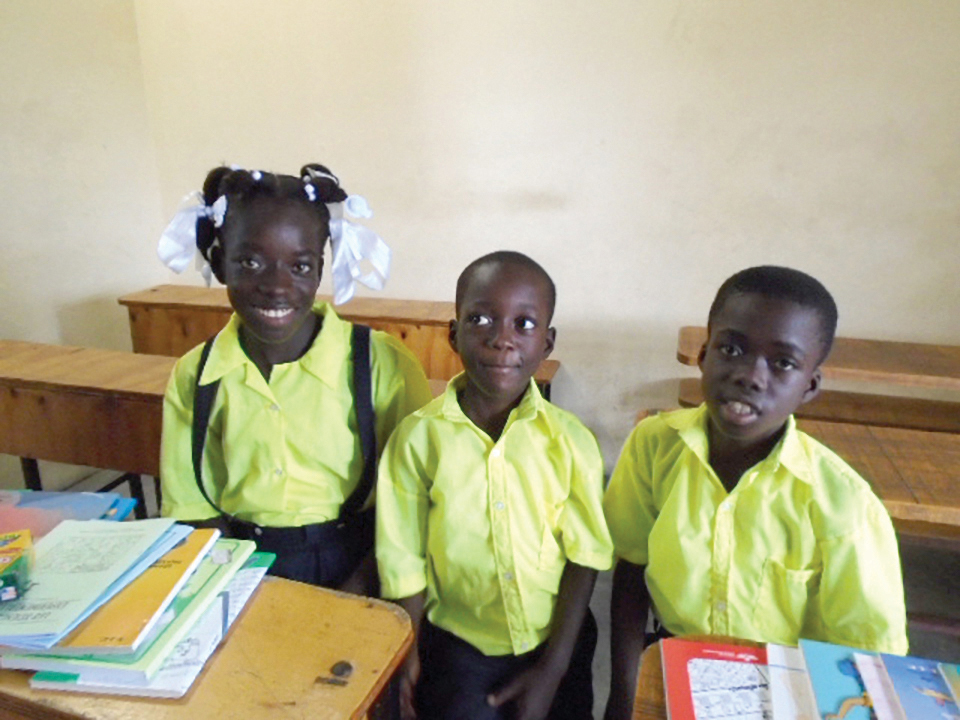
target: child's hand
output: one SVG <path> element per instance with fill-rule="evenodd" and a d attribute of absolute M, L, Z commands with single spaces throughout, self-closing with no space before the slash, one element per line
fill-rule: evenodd
<path fill-rule="evenodd" d="M 543 720 L 548 714 L 563 674 L 539 662 L 526 670 L 497 692 L 488 696 L 488 704 L 497 708 L 513 700 L 516 712 L 512 715 L 518 720 Z"/>
<path fill-rule="evenodd" d="M 416 712 L 414 702 L 414 694 L 416 685 L 419 679 L 421 669 L 418 650 L 415 643 L 401 669 L 399 683 L 399 696 L 401 720 L 416 720 Z"/>

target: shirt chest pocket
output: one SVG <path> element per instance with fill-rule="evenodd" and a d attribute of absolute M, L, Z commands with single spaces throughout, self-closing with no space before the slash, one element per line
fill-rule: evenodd
<path fill-rule="evenodd" d="M 760 634 L 766 641 L 787 644 L 795 644 L 803 627 L 808 601 L 818 581 L 819 571 L 815 569 L 790 569 L 781 562 L 773 558 L 766 558 L 762 569 L 760 586 L 753 615 L 753 622 Z"/>

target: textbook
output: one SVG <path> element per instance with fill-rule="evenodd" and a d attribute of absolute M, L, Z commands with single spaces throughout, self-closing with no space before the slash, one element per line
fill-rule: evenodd
<path fill-rule="evenodd" d="M 882 653 L 880 656 L 895 689 L 904 717 L 908 720 L 928 720 L 932 718 L 960 718 L 960 710 L 954 700 L 947 685 L 940 673 L 937 661 L 911 656 L 899 656 Z"/>
<path fill-rule="evenodd" d="M 155 519 L 123 523 L 100 520 L 64 520 L 36 543 L 31 585 L 22 598 L 0 605 L 0 644 L 27 650 L 50 648 L 101 605 L 112 597 L 192 530 L 169 519 Z"/>
<path fill-rule="evenodd" d="M 661 642 L 665 693 L 668 718 L 672 720 L 772 720 L 773 715 L 766 649 L 730 644 L 683 640 L 669 637 Z"/>
<path fill-rule="evenodd" d="M 766 646 L 773 714 L 774 720 L 820 720 L 817 708 L 802 652 L 797 648 L 768 642 Z"/>
<path fill-rule="evenodd" d="M 954 702 L 960 706 L 960 665 L 949 663 L 939 663 L 938 666 L 940 673 L 949 689 L 953 698 Z"/>
<path fill-rule="evenodd" d="M 196 680 L 207 661 L 219 645 L 263 578 L 275 558 L 272 553 L 254 552 L 244 566 L 237 573 L 220 596 L 221 601 L 215 601 L 193 628 L 179 643 L 163 663 L 155 676 L 145 685 L 117 681 L 110 683 L 92 681 L 83 675 L 40 671 L 30 681 L 31 687 L 41 689 L 148 697 L 181 698 Z"/>
<path fill-rule="evenodd" d="M 0 660 L 2 667 L 10 669 L 43 670 L 82 675 L 91 681 L 105 683 L 119 682 L 146 685 L 178 644 L 216 599 L 255 549 L 255 542 L 221 538 L 216 541 L 213 547 L 176 596 L 138 652 L 134 656 L 104 655 L 63 656 L 59 655 L 18 653 L 4 654 Z"/>
<path fill-rule="evenodd" d="M 196 529 L 179 544 L 155 562 L 112 599 L 105 604 L 49 651 L 54 654 L 72 655 L 117 653 L 130 655 L 134 653 L 167 607 L 210 549 L 221 532 L 215 529 Z"/>
<path fill-rule="evenodd" d="M 870 699 L 854 658 L 854 653 L 871 654 L 867 651 L 818 641 L 801 639 L 799 643 L 807 667 L 817 704 L 818 710 L 822 717 L 832 716 L 845 718 L 845 720 L 871 720 Z"/>
<path fill-rule="evenodd" d="M 854 660 L 872 704 L 873 712 L 877 720 L 905 720 L 896 692 L 880 656 L 872 653 L 869 654 L 854 652 Z"/>

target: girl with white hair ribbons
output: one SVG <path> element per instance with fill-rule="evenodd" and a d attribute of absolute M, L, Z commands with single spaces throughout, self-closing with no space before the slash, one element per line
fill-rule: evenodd
<path fill-rule="evenodd" d="M 230 536 L 255 540 L 260 548 L 278 554 L 271 573 L 292 579 L 370 595 L 376 592 L 376 566 L 372 555 L 374 527 L 370 481 L 381 448 L 398 422 L 432 398 L 429 386 L 416 358 L 396 338 L 342 321 L 328 303 L 316 300 L 327 237 L 332 239 L 334 281 L 337 303 L 351 299 L 356 281 L 379 289 L 388 275 L 390 251 L 376 234 L 344 217 L 370 217 L 365 200 L 345 193 L 335 175 L 322 165 L 310 164 L 295 176 L 219 166 L 208 174 L 199 199 L 179 211 L 164 233 L 157 252 L 169 267 L 182 272 L 198 250 L 212 274 L 225 286 L 235 313 L 216 337 L 189 352 L 177 362 L 165 393 L 161 450 L 162 515 L 200 526 L 214 526 Z"/>

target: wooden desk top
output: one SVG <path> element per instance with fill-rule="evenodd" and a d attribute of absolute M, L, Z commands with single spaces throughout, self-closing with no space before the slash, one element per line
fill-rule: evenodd
<path fill-rule="evenodd" d="M 907 386 L 960 389 L 960 346 L 953 346 L 869 340 L 837 337 L 830 354 L 823 366 L 823 375 L 831 379 L 888 383 Z M 699 352 L 707 338 L 706 327 L 684 326 L 679 331 L 677 358 L 683 364 L 696 366 Z"/>
<path fill-rule="evenodd" d="M 960 526 L 960 435 L 953 433 L 930 432 L 847 423 L 801 420 L 797 423 L 801 429 L 822 442 L 839 455 L 869 481 L 893 519 L 898 520 Z"/>
<path fill-rule="evenodd" d="M 28 684 L 29 673 L 11 670 L 0 671 L 0 716 L 5 718 L 127 720 L 173 720 L 201 718 L 242 718 L 246 720 L 285 718 L 313 718 L 328 720 L 364 716 L 404 658 L 413 640 L 411 621 L 399 607 L 385 602 L 343 594 L 268 576 L 231 630 L 227 642 L 216 651 L 187 695 L 179 700 L 141 699 L 34 690 Z M 333 664 L 347 660 L 355 669 L 344 681 L 330 674 Z"/>
<path fill-rule="evenodd" d="M 455 316 L 455 304 L 451 302 L 407 300 L 383 298 L 354 297 L 350 302 L 336 308 L 337 314 L 352 321 L 409 322 L 422 325 L 447 325 Z M 119 303 L 127 307 L 142 306 L 180 308 L 186 305 L 224 312 L 227 316 L 233 312 L 225 288 L 213 288 L 167 284 L 119 297 Z M 319 299 L 332 302 L 332 296 L 318 295 Z"/>
<path fill-rule="evenodd" d="M 15 386 L 20 389 L 59 390 L 69 389 L 81 393 L 92 390 L 102 395 L 105 390 L 118 397 L 160 402 L 176 359 L 163 356 L 136 355 L 127 352 L 53 345 L 10 340 L 0 340 L 0 386 Z"/>

